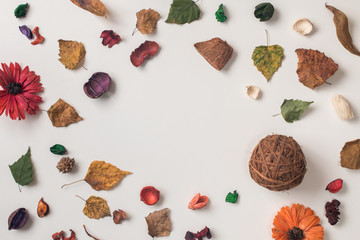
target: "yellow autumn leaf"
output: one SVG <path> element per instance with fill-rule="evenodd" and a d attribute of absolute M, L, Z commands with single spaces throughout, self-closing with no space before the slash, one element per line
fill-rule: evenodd
<path fill-rule="evenodd" d="M 60 39 L 59 41 L 58 39 L 59 45 L 59 49 L 60 53 L 59 54 L 60 58 L 59 61 L 68 69 L 75 69 L 78 64 L 84 57 L 86 53 L 85 49 L 83 44 L 76 41 L 72 41 L 64 40 Z"/>
<path fill-rule="evenodd" d="M 109 190 L 125 176 L 129 174 L 131 174 L 131 172 L 124 171 L 111 164 L 104 161 L 93 161 L 90 165 L 87 173 L 84 180 L 94 189 L 98 191 L 101 190 Z"/>
<path fill-rule="evenodd" d="M 75 109 L 60 98 L 59 99 L 54 105 L 53 104 L 47 112 L 50 119 L 54 127 L 64 127 L 69 125 L 80 121 L 84 119 L 80 116 L 79 116 Z"/>
<path fill-rule="evenodd" d="M 86 216 L 90 218 L 97 219 L 107 216 L 111 216 L 110 210 L 107 204 L 106 200 L 105 200 L 102 198 L 94 196 L 90 196 L 86 201 L 85 208 L 84 206 L 83 212 Z"/>
<path fill-rule="evenodd" d="M 105 16 L 105 7 L 103 3 L 99 0 L 71 0 L 72 4 L 73 3 L 79 7 L 94 14 L 98 16 Z"/>
<path fill-rule="evenodd" d="M 156 26 L 160 16 L 159 13 L 151 9 L 145 10 L 146 9 L 142 9 L 142 10 L 136 13 L 137 21 L 136 26 L 141 33 L 144 34 L 148 34 L 152 33 Z"/>

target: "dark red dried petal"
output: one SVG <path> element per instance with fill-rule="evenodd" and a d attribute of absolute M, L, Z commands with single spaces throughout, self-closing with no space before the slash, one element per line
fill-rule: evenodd
<path fill-rule="evenodd" d="M 331 225 L 335 225 L 338 221 L 340 219 L 339 217 L 340 213 L 339 209 L 340 203 L 338 200 L 335 199 L 331 201 L 333 202 L 327 202 L 325 206 L 326 216 L 327 217 L 329 222 Z"/>
<path fill-rule="evenodd" d="M 331 182 L 327 185 L 326 190 L 327 190 L 332 193 L 336 193 L 340 191 L 342 188 L 343 184 L 343 180 L 341 179 L 337 179 Z"/>
<path fill-rule="evenodd" d="M 155 188 L 156 187 L 151 186 L 147 186 L 143 188 L 140 193 L 140 200 L 144 202 L 145 204 L 149 205 L 153 205 L 158 202 L 158 201 L 160 197 L 160 191 Z"/>
<path fill-rule="evenodd" d="M 194 235 L 192 232 L 188 231 L 187 230 L 185 237 L 186 240 L 195 240 Z"/>
<path fill-rule="evenodd" d="M 146 59 L 150 58 L 150 57 L 155 55 L 158 50 L 159 46 L 155 41 L 145 41 L 145 42 L 138 47 L 138 48 L 133 51 L 130 57 L 131 63 L 136 67 L 140 66 L 143 62 Z"/>
<path fill-rule="evenodd" d="M 115 33 L 111 30 L 104 30 L 101 34 L 100 38 L 103 38 L 102 44 L 105 46 L 108 45 L 109 49 L 110 48 L 114 45 L 119 43 L 121 41 L 121 37 L 117 34 Z"/>
<path fill-rule="evenodd" d="M 207 226 L 202 230 L 200 232 L 201 237 L 207 237 L 209 240 L 212 236 L 210 232 L 210 230 Z"/>

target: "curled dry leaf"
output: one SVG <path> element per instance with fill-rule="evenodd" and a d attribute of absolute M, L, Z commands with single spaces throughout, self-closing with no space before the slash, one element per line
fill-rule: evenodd
<path fill-rule="evenodd" d="M 94 196 L 90 196 L 86 201 L 85 208 L 84 206 L 83 212 L 87 217 L 95 219 L 99 219 L 103 217 L 110 216 L 111 216 L 110 210 L 107 204 L 106 200 L 102 199 L 104 198 Z"/>
<path fill-rule="evenodd" d="M 136 67 L 140 66 L 144 61 L 146 59 L 148 59 L 156 54 L 159 48 L 159 45 L 154 41 L 145 41 L 145 42 L 138 47 L 138 48 L 133 51 L 130 57 L 131 63 Z"/>
<path fill-rule="evenodd" d="M 303 18 L 298 20 L 294 23 L 293 28 L 294 30 L 302 35 L 306 35 L 310 34 L 313 30 L 313 25 L 310 21 L 310 20 L 306 18 Z"/>
<path fill-rule="evenodd" d="M 199 192 L 198 194 L 196 194 L 190 202 L 188 206 L 189 209 L 195 210 L 200 209 L 206 206 L 208 202 L 208 197 L 204 195 L 201 196 Z"/>
<path fill-rule="evenodd" d="M 75 110 L 72 106 L 68 104 L 60 98 L 55 104 L 51 106 L 49 110 L 47 112 L 50 119 L 54 127 L 64 127 L 69 125 L 80 121 L 84 119 L 83 118 L 79 116 Z"/>
<path fill-rule="evenodd" d="M 346 168 L 353 169 L 360 169 L 360 139 L 358 139 L 348 142 L 347 141 L 341 151 L 340 155 L 341 159 L 341 166 Z"/>
<path fill-rule="evenodd" d="M 335 95 L 335 96 L 332 101 L 333 106 L 335 110 L 339 117 L 343 120 L 348 120 L 353 118 L 354 116 L 349 104 L 343 96 L 339 95 Z"/>
<path fill-rule="evenodd" d="M 341 11 L 332 6 L 325 4 L 326 8 L 330 10 L 334 15 L 333 19 L 336 29 L 337 38 L 344 47 L 346 49 L 351 53 L 360 56 L 360 51 L 354 46 L 351 35 L 350 34 L 348 24 L 348 19 L 346 15 Z"/>
<path fill-rule="evenodd" d="M 221 70 L 230 59 L 232 56 L 233 52 L 233 48 L 225 41 L 219 38 L 213 38 L 213 39 L 206 41 L 195 43 L 194 46 L 199 53 L 204 57 L 206 61 L 217 70 Z"/>
<path fill-rule="evenodd" d="M 258 87 L 254 86 L 250 85 L 252 86 L 247 86 L 246 88 L 247 94 L 250 98 L 254 99 L 254 100 L 258 98 L 260 94 L 260 89 Z"/>
<path fill-rule="evenodd" d="M 149 10 L 142 9 L 142 10 L 136 13 L 137 21 L 136 26 L 139 31 L 143 34 L 148 34 L 152 33 L 154 29 L 155 29 L 160 16 L 159 13 L 152 9 L 147 9 Z"/>
<path fill-rule="evenodd" d="M 147 217 L 145 217 L 148 227 L 148 233 L 151 237 L 155 237 L 166 236 L 170 235 L 171 230 L 171 226 L 170 219 L 168 213 L 168 208 L 164 208 L 164 209 L 150 213 Z"/>
<path fill-rule="evenodd" d="M 58 39 L 59 45 L 59 54 L 60 58 L 59 61 L 68 69 L 75 69 L 78 64 L 85 56 L 86 52 L 83 44 L 76 41 L 72 41 L 64 40 L 60 39 L 59 41 Z"/>
<path fill-rule="evenodd" d="M 295 49 L 299 59 L 298 64 L 297 72 L 300 82 L 307 87 L 313 89 L 325 83 L 327 79 L 331 77 L 338 69 L 338 65 L 332 59 L 328 57 L 323 53 L 317 50 L 307 49 Z"/>
<path fill-rule="evenodd" d="M 79 7 L 94 14 L 98 16 L 105 16 L 105 12 L 106 10 L 104 4 L 99 0 L 72 0 L 70 1 Z"/>

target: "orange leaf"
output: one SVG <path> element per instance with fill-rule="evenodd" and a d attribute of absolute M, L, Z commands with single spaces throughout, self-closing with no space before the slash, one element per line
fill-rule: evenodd
<path fill-rule="evenodd" d="M 94 14 L 98 16 L 105 16 L 105 7 L 103 3 L 99 0 L 72 0 L 70 1 L 79 7 Z"/>

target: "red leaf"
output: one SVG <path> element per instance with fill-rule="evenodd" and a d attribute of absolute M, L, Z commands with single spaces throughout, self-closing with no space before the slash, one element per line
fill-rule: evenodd
<path fill-rule="evenodd" d="M 342 189 L 343 181 L 342 179 L 337 179 L 331 182 L 327 185 L 326 190 L 327 190 L 332 193 L 336 193 L 340 191 Z"/>
<path fill-rule="evenodd" d="M 159 46 L 155 41 L 145 41 L 145 42 L 138 47 L 138 48 L 133 51 L 130 57 L 130 59 L 133 65 L 136 67 L 140 66 L 143 62 L 146 59 L 150 58 L 150 57 L 155 55 L 158 50 Z"/>

